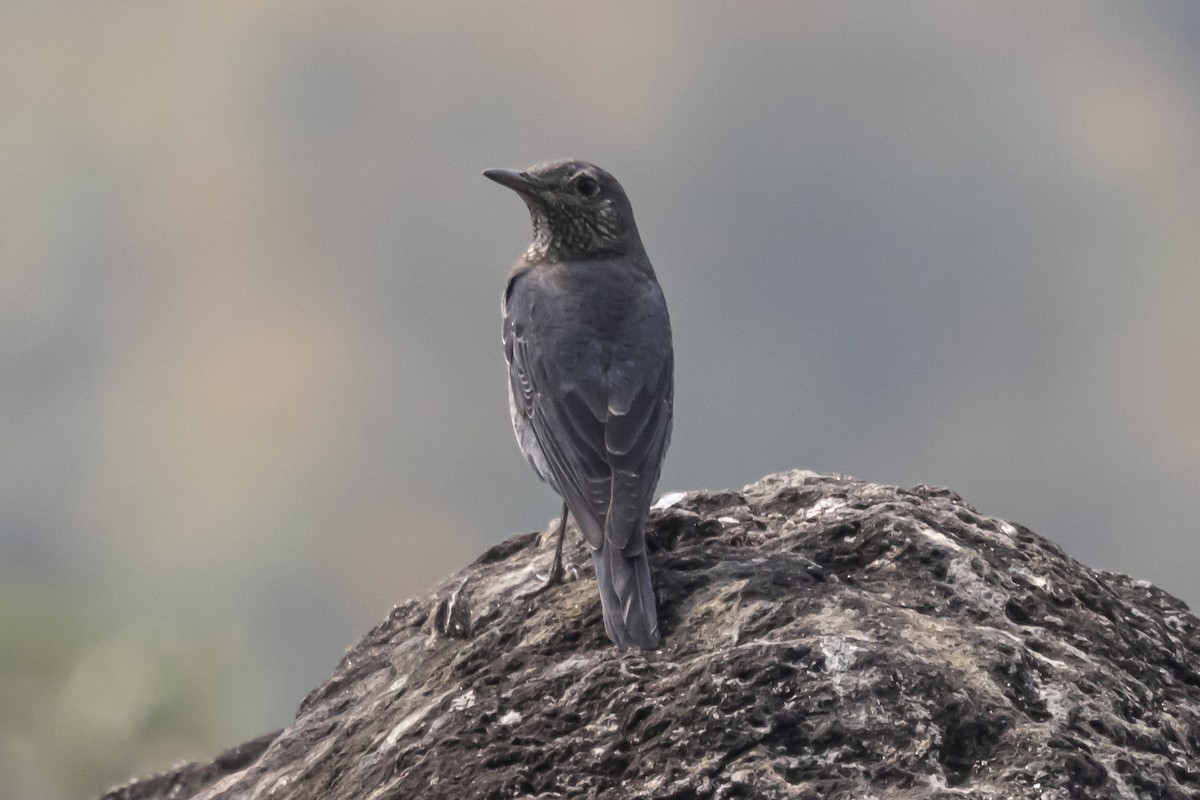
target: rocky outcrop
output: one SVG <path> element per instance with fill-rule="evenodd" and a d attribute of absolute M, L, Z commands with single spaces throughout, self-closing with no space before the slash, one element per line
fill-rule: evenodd
<path fill-rule="evenodd" d="M 1141 581 L 1089 569 L 1028 529 L 979 514 L 949 490 L 920 486 L 907 490 L 805 471 L 769 476 L 736 492 L 694 492 L 666 498 L 653 513 L 648 534 L 665 644 L 659 652 L 619 652 L 604 636 L 596 588 L 577 536 L 571 556 L 582 565 L 580 580 L 533 595 L 553 551 L 549 533 L 519 535 L 495 546 L 428 597 L 404 603 L 347 654 L 331 679 L 307 697 L 290 728 L 224 754 L 210 765 L 195 764 L 114 790 L 106 798 L 289 798 L 676 798 L 1200 798 L 1200 635 L 1184 603 Z"/>

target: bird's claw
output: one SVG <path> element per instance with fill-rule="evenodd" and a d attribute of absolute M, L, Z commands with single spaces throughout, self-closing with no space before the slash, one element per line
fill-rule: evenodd
<path fill-rule="evenodd" d="M 535 577 L 539 580 L 540 586 L 527 594 L 531 596 L 541 594 L 556 585 L 578 580 L 579 576 L 579 568 L 574 564 L 568 563 L 564 564 L 560 563 L 553 566 L 548 573 L 535 572 Z"/>
<path fill-rule="evenodd" d="M 579 570 L 576 564 L 567 563 L 558 565 L 546 573 L 539 572 L 535 574 L 539 581 L 542 581 L 546 587 L 578 580 L 579 578 Z"/>

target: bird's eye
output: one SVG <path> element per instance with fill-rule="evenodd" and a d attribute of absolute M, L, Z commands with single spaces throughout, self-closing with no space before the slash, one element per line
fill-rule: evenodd
<path fill-rule="evenodd" d="M 590 176 L 584 175 L 577 180 L 575 184 L 575 188 L 579 195 L 585 198 L 593 198 L 600 192 L 600 186 L 597 180 Z"/>

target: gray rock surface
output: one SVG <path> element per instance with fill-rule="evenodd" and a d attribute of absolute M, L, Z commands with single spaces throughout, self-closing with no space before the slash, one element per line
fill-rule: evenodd
<path fill-rule="evenodd" d="M 665 646 L 655 653 L 619 652 L 605 638 L 590 567 L 578 581 L 530 596 L 553 553 L 548 533 L 519 535 L 495 546 L 424 599 L 403 603 L 346 655 L 331 680 L 308 695 L 291 727 L 227 752 L 210 764 L 193 764 L 113 790 L 106 799 L 235 798 L 398 800 L 409 798 L 1030 798 L 1200 798 L 1200 634 L 1184 603 L 1143 582 L 1086 568 L 1041 537 L 1017 525 L 980 515 L 949 490 L 919 486 L 908 490 L 804 472 L 771 475 L 737 492 L 691 492 L 652 514 L 649 536 Z M 573 560 L 586 565 L 586 555 L 574 534 Z"/>

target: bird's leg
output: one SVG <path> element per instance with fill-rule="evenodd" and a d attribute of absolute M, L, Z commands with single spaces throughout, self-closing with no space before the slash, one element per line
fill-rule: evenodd
<path fill-rule="evenodd" d="M 574 576 L 577 571 L 574 565 L 569 565 L 564 569 L 562 554 L 566 531 L 569 510 L 564 501 L 557 532 L 555 554 L 553 563 L 549 572 L 545 577 L 544 583 L 539 592 L 565 581 L 568 574 Z"/>
<path fill-rule="evenodd" d="M 562 562 L 562 552 L 564 543 L 567 524 L 568 512 L 568 507 L 564 501 L 558 529 L 554 560 L 547 581 L 548 585 L 562 582 L 564 577 L 564 572 Z"/>

